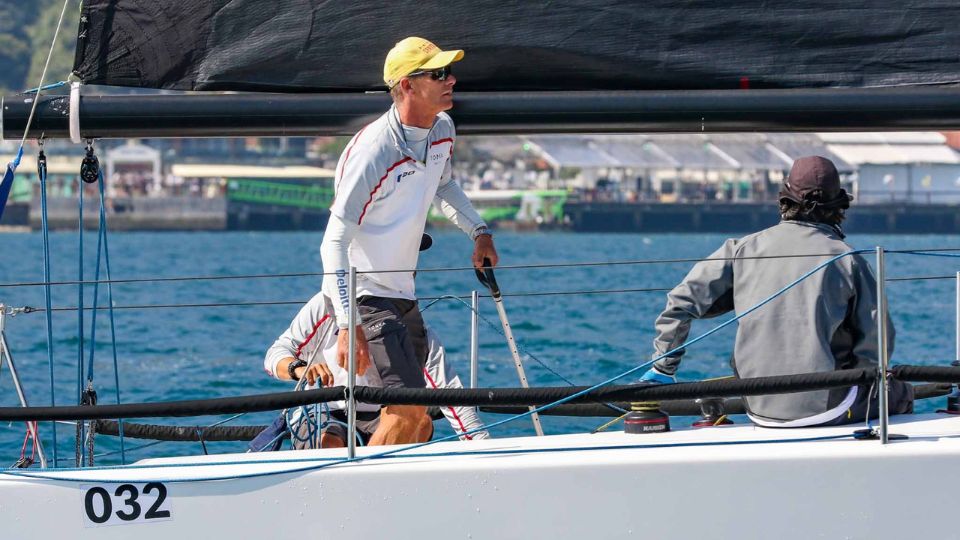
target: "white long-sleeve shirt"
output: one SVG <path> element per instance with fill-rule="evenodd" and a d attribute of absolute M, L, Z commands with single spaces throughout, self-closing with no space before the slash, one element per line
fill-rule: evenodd
<path fill-rule="evenodd" d="M 322 355 L 316 361 L 324 361 L 334 376 L 334 385 L 346 385 L 348 373 L 338 365 L 336 357 L 337 336 L 338 328 L 333 321 L 331 303 L 323 293 L 318 293 L 302 307 L 289 326 L 267 351 L 264 360 L 264 369 L 270 375 L 278 379 L 277 366 L 283 358 L 303 359 L 308 362 L 314 354 Z M 452 365 L 446 362 L 444 348 L 437 334 L 427 325 L 427 334 L 429 351 L 424 373 L 424 378 L 429 388 L 463 388 L 462 384 Z M 483 426 L 475 409 L 471 407 L 453 406 L 440 409 L 456 433 L 463 434 Z M 358 375 L 356 384 L 377 387 L 382 385 L 375 368 L 371 367 L 364 376 Z M 489 438 L 489 433 L 484 430 L 468 435 L 461 435 L 461 440 L 468 440 Z M 373 404 L 358 403 L 358 411 L 378 411 L 380 406 Z M 329 403 L 330 409 L 346 409 L 343 400 Z"/>
<path fill-rule="evenodd" d="M 452 178 L 451 162 L 456 135 L 452 120 L 445 112 L 438 115 L 424 142 L 426 152 L 417 152 L 405 139 L 395 108 L 391 109 L 355 135 L 342 154 L 336 170 L 335 197 L 321 247 L 321 256 L 325 275 L 322 289 L 332 301 L 338 326 L 346 328 L 349 299 L 346 278 L 351 265 L 358 269 L 357 294 L 415 300 L 413 272 L 417 264 L 419 246 L 430 205 L 435 204 L 443 214 L 471 237 L 485 225 L 460 187 Z"/>

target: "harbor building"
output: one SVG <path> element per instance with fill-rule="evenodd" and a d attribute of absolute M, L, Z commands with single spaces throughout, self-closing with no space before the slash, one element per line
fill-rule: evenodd
<path fill-rule="evenodd" d="M 960 153 L 949 144 L 958 137 L 935 132 L 880 133 L 596 134 L 579 135 L 463 136 L 458 141 L 454 173 L 485 219 L 502 227 L 537 228 L 547 227 L 591 231 L 745 231 L 776 223 L 776 194 L 794 159 L 806 155 L 822 155 L 836 163 L 846 189 L 856 197 L 848 229 L 875 232 L 960 232 Z M 334 170 L 344 139 L 332 137 L 259 139 L 152 139 L 98 142 L 96 150 L 103 166 L 111 227 L 119 230 L 248 229 L 323 229 L 332 195 Z M 49 220 L 54 228 L 75 228 L 77 221 L 77 177 L 84 147 L 53 141 L 47 143 Z M 39 194 L 34 147 L 19 168 L 3 224 L 39 227 Z M 87 184 L 85 226 L 95 228 L 98 214 L 96 186 Z M 14 150 L 8 141 L 1 149 L 9 161 Z"/>

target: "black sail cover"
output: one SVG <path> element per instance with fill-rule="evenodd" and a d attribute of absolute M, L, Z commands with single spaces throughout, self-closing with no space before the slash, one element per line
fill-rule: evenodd
<path fill-rule="evenodd" d="M 960 79 L 960 2 L 949 1 L 903 0 L 820 2 L 803 0 L 764 2 L 753 0 L 708 1 L 538 0 L 512 2 L 499 0 L 84 0 L 74 71 L 84 83 L 161 89 L 302 92 L 349 92 L 385 90 L 381 69 L 386 52 L 399 40 L 412 34 L 432 40 L 441 48 L 464 48 L 466 58 L 455 66 L 459 90 L 476 91 L 575 90 L 672 90 L 757 88 L 873 87 L 954 84 Z"/>

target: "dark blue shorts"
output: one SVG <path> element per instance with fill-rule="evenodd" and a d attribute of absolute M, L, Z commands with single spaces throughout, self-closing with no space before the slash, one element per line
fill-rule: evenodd
<path fill-rule="evenodd" d="M 384 387 L 426 388 L 423 372 L 428 352 L 426 333 L 417 302 L 413 300 L 367 296 L 363 296 L 358 299 L 358 308 L 372 363 L 377 370 Z"/>

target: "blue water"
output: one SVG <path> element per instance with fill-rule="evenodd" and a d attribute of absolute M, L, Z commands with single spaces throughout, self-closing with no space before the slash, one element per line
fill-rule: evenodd
<path fill-rule="evenodd" d="M 138 402 L 231 396 L 288 390 L 290 385 L 267 378 L 262 369 L 263 353 L 299 309 L 297 304 L 275 306 L 116 310 L 116 326 L 121 401 Z M 519 343 L 539 360 L 576 384 L 591 384 L 622 372 L 650 358 L 654 319 L 664 305 L 664 292 L 505 298 L 506 308 Z M 237 233 L 116 233 L 109 236 L 113 279 L 160 277 L 318 272 L 320 233 Z M 705 257 L 720 245 L 726 235 L 654 234 L 502 234 L 496 236 L 502 264 L 511 265 Z M 891 282 L 888 291 L 897 337 L 893 363 L 945 364 L 954 358 L 954 279 Z M 320 276 L 296 278 L 125 284 L 114 285 L 114 305 L 247 302 L 252 301 L 307 301 L 319 287 Z M 504 293 L 671 287 L 689 270 L 690 263 L 500 270 L 497 275 Z M 7 320 L 7 335 L 31 404 L 50 404 L 45 316 L 36 312 Z M 77 392 L 78 332 L 76 312 L 53 314 L 56 404 L 75 404 Z M 42 281 L 42 245 L 39 233 L 0 234 L 0 283 Z M 425 319 L 441 333 L 451 360 L 466 382 L 469 377 L 469 309 L 457 301 L 441 301 L 424 312 Z M 690 350 L 685 358 L 680 379 L 691 380 L 727 374 L 734 333 L 732 326 Z M 519 386 L 504 338 L 493 327 L 481 322 L 480 386 Z M 467 267 L 471 243 L 459 232 L 436 232 L 434 247 L 421 256 L 420 268 Z M 107 312 L 98 314 L 94 381 L 101 403 L 116 402 Z M 887 276 L 953 276 L 960 268 L 960 260 L 889 254 Z M 471 271 L 421 272 L 418 284 L 421 298 L 445 294 L 466 295 L 479 287 Z M 863 236 L 848 239 L 857 248 L 907 249 L 960 247 L 959 236 Z M 77 233 L 51 233 L 53 281 L 76 279 L 78 270 Z M 11 463 L 19 456 L 23 424 L 4 424 L 0 426 L 0 465 Z M 151 456 L 195 454 L 203 451 L 198 443 L 167 442 L 128 453 L 128 460 Z M 10 306 L 44 306 L 41 287 L 0 288 L 0 301 Z M 591 430 L 605 420 L 542 418 L 547 433 Z M 524 362 L 532 385 L 565 385 L 563 381 L 528 356 Z M 73 465 L 74 431 L 71 426 L 58 427 L 60 465 Z M 0 406 L 18 404 L 7 367 L 0 369 Z M 77 286 L 54 287 L 53 306 L 77 306 Z M 530 420 L 519 420 L 495 430 L 494 436 L 532 434 Z M 85 234 L 85 278 L 94 278 L 95 233 Z M 272 413 L 246 415 L 234 423 L 256 424 L 270 422 Z M 162 423 L 210 424 L 224 417 L 158 420 Z M 97 453 L 117 450 L 115 437 L 97 437 Z M 207 443 L 210 453 L 242 450 L 239 443 Z M 495 324 L 498 320 L 492 300 L 481 301 L 482 315 Z M 695 323 L 692 337 L 720 323 L 716 320 Z M 443 420 L 435 423 L 439 436 L 453 433 Z M 91 312 L 85 312 L 85 328 L 88 356 Z M 119 455 L 98 457 L 98 463 L 117 463 Z M 85 306 L 93 304 L 92 287 L 86 287 Z M 42 426 L 49 454 L 50 424 Z M 921 404 L 921 411 L 936 408 L 941 402 Z M 101 306 L 106 302 L 106 288 L 101 286 Z M 504 417 L 485 414 L 487 422 Z M 128 439 L 130 447 L 145 442 Z"/>

